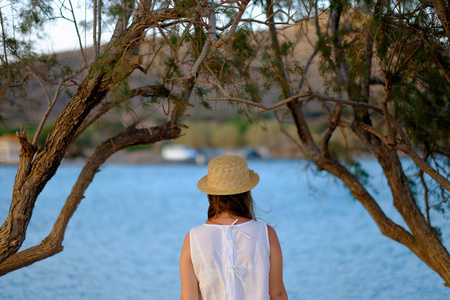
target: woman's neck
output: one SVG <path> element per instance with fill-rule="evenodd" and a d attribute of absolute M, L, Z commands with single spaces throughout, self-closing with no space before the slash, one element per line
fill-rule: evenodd
<path fill-rule="evenodd" d="M 250 219 L 243 217 L 239 217 L 233 214 L 227 213 L 222 213 L 210 219 L 205 223 L 209 224 L 226 225 L 231 225 L 234 221 L 239 220 L 235 223 L 237 224 L 244 223 L 250 220 Z"/>

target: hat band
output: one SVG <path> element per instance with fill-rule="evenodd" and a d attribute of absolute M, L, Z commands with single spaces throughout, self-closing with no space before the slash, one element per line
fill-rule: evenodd
<path fill-rule="evenodd" d="M 214 181 L 207 180 L 205 185 L 209 188 L 219 191 L 228 192 L 226 191 L 230 191 L 239 190 L 249 185 L 250 180 L 250 176 L 246 176 L 245 178 L 242 178 L 238 180 L 236 179 L 228 181 L 220 182 L 220 184 L 216 185 Z"/>

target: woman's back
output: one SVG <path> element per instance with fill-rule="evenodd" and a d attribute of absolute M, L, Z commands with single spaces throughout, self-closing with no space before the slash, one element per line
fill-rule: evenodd
<path fill-rule="evenodd" d="M 221 299 L 241 300 L 248 299 L 270 299 L 269 292 L 270 250 L 267 225 L 261 222 L 251 220 L 244 223 L 228 225 L 204 224 L 190 230 L 190 241 L 191 259 L 195 274 L 198 280 L 200 292 L 204 300 Z"/>
<path fill-rule="evenodd" d="M 287 300 L 287 296 L 282 278 L 283 264 L 281 249 L 277 236 L 273 228 L 263 223 L 254 220 L 253 201 L 250 190 L 259 183 L 259 175 L 249 168 L 245 159 L 234 155 L 224 155 L 215 158 L 208 163 L 208 173 L 199 180 L 197 184 L 198 189 L 207 194 L 209 203 L 207 223 L 194 228 L 186 235 L 181 251 L 180 260 L 181 300 L 216 300 L 268 300 L 272 299 Z"/>

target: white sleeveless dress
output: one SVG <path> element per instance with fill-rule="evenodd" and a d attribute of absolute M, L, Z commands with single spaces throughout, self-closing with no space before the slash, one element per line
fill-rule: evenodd
<path fill-rule="evenodd" d="M 198 280 L 202 300 L 270 300 L 269 291 L 270 251 L 267 224 L 253 220 L 236 225 L 237 220 L 231 225 L 203 224 L 190 230 L 190 242 L 191 258 L 195 274 Z"/>

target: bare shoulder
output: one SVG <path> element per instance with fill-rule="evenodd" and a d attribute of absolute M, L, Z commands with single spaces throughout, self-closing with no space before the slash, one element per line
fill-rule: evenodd
<path fill-rule="evenodd" d="M 181 299 L 200 299 L 199 292 L 198 281 L 195 275 L 190 255 L 190 236 L 189 231 L 185 237 L 180 257 L 180 268 L 181 290 Z"/>
<path fill-rule="evenodd" d="M 276 235 L 275 229 L 271 226 L 267 224 L 267 226 L 269 234 L 275 234 Z"/>
<path fill-rule="evenodd" d="M 189 257 L 190 255 L 190 232 L 188 232 L 185 236 L 182 247 L 181 256 L 184 257 Z"/>
<path fill-rule="evenodd" d="M 275 230 L 272 226 L 268 225 L 267 224 L 268 232 L 269 242 L 271 245 L 275 244 L 279 244 L 278 238 L 277 234 Z"/>

